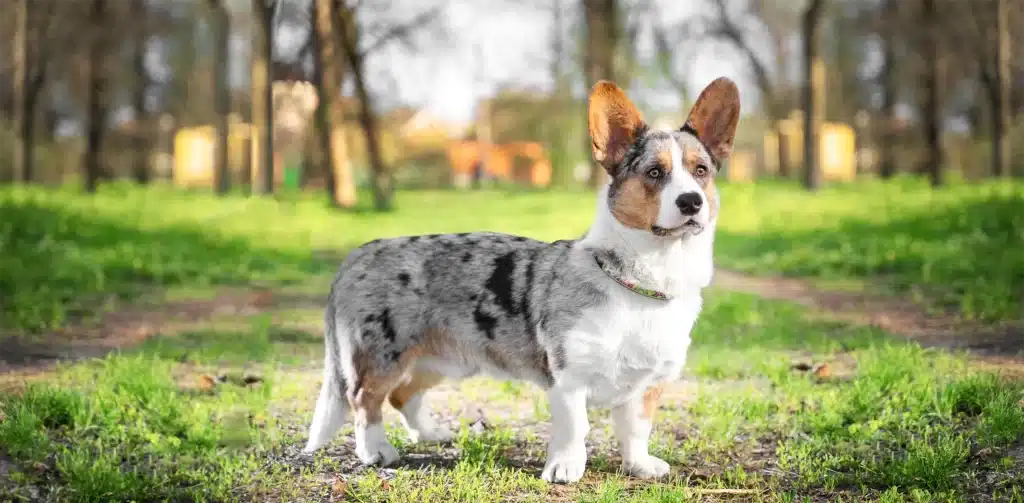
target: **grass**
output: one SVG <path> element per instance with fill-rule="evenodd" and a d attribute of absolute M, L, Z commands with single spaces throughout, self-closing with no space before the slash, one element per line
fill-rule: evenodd
<path fill-rule="evenodd" d="M 872 181 L 823 188 L 818 194 L 810 194 L 783 183 L 761 183 L 724 189 L 723 215 L 716 257 L 721 265 L 754 274 L 781 274 L 810 277 L 833 282 L 865 278 L 906 293 L 919 288 L 918 294 L 968 318 L 988 320 L 1024 318 L 1024 254 L 1013 252 L 1024 247 L 1024 184 L 1019 181 L 994 181 L 933 189 L 920 179 L 900 179 L 889 182 Z"/>
<path fill-rule="evenodd" d="M 4 298 L 0 325 L 32 332 L 52 328 L 101 311 L 112 298 L 134 298 L 156 287 L 182 287 L 218 284 L 287 284 L 336 268 L 337 253 L 324 260 L 309 251 L 345 250 L 376 237 L 422 232 L 498 230 L 549 239 L 577 236 L 585 231 L 594 211 L 593 195 L 582 192 L 412 192 L 399 194 L 399 210 L 384 216 L 363 211 L 341 214 L 329 212 L 319 197 L 287 198 L 284 202 L 241 198 L 216 199 L 209 195 L 177 191 L 164 186 L 141 191 L 128 185 L 112 185 L 93 198 L 82 197 L 75 188 L 55 192 L 34 188 L 0 188 L 0 293 Z M 867 280 L 905 293 L 910 291 L 964 316 L 986 320 L 1019 319 L 1024 311 L 1024 254 L 1012 253 L 1024 244 L 1024 183 L 990 182 L 934 190 L 917 180 L 898 180 L 890 183 L 870 182 L 827 188 L 812 196 L 789 184 L 767 183 L 723 187 L 723 212 L 716 245 L 719 265 L 755 274 L 806 276 L 835 283 Z"/>
<path fill-rule="evenodd" d="M 536 479 L 543 462 L 543 436 L 529 431 L 547 419 L 546 408 L 525 406 L 512 413 L 511 404 L 527 404 L 541 395 L 533 387 L 477 379 L 462 385 L 462 394 L 436 396 L 434 404 L 450 417 L 458 414 L 465 397 L 481 405 L 492 429 L 472 435 L 465 426 L 454 447 L 409 446 L 393 415 L 389 431 L 406 455 L 426 462 L 390 472 L 357 468 L 346 440 L 310 460 L 298 456 L 317 389 L 321 348 L 314 334 L 269 324 L 265 314 L 239 318 L 240 329 L 158 336 L 137 349 L 61 368 L 53 376 L 18 393 L 0 394 L 0 444 L 15 464 L 11 490 L 20 495 L 34 488 L 51 501 L 135 500 L 230 501 L 254 498 L 290 500 L 339 490 L 360 501 L 542 501 L 550 498 L 581 501 L 696 501 L 702 491 L 743 490 L 756 501 L 784 501 L 785 495 L 858 501 L 897 494 L 909 501 L 956 501 L 981 494 L 1007 494 L 1024 481 L 1024 467 L 999 468 L 1003 450 L 1024 438 L 1024 385 L 973 372 L 960 357 L 919 347 L 868 328 L 849 327 L 817 319 L 802 308 L 747 295 L 714 293 L 694 335 L 696 344 L 686 373 L 693 393 L 666 396 L 651 448 L 675 467 L 672 480 L 646 485 L 614 473 L 619 461 L 608 431 L 606 413 L 594 413 L 590 473 L 577 488 L 552 487 Z M 262 377 L 256 386 L 226 383 L 209 390 L 195 386 L 202 375 L 246 373 Z M 819 378 L 791 368 L 795 360 L 829 364 L 833 375 Z M 998 484 L 989 483 L 992 472 L 1003 472 Z"/>
<path fill-rule="evenodd" d="M 455 446 L 410 446 L 392 414 L 388 432 L 411 462 L 393 471 L 359 469 L 343 437 L 311 460 L 298 455 L 318 385 L 321 348 L 317 303 L 342 251 L 374 237 L 412 233 L 491 229 L 551 239 L 580 235 L 593 213 L 593 197 L 586 193 L 401 193 L 398 211 L 385 215 L 327 212 L 320 200 L 289 197 L 281 201 L 213 197 L 159 187 L 143 190 L 113 184 L 89 199 L 71 190 L 0 188 L 0 293 L 3 297 L 2 325 L 29 336 L 152 295 L 177 298 L 208 297 L 210 285 L 270 286 L 275 290 L 314 295 L 308 306 L 273 306 L 258 314 L 233 313 L 216 323 L 161 334 L 131 350 L 59 368 L 44 379 L 0 394 L 0 487 L 17 499 L 57 501 L 289 501 L 346 497 L 358 501 L 698 501 L 732 498 L 747 501 L 1023 501 L 1024 465 L 1015 453 L 1024 437 L 1024 385 L 973 370 L 961 356 L 920 347 L 876 330 L 827 321 L 801 307 L 742 294 L 712 291 L 696 330 L 685 383 L 666 395 L 650 448 L 674 466 L 671 480 L 644 484 L 614 473 L 619 463 L 604 412 L 592 414 L 591 456 L 586 479 L 575 487 L 550 486 L 537 479 L 543 460 L 547 410 L 536 388 L 479 379 L 462 384 L 459 393 L 439 393 L 436 404 L 446 417 L 461 417 L 467 401 L 480 403 L 490 428 L 474 435 L 465 420 Z M 769 184 L 726 187 L 718 256 L 720 263 L 756 273 L 791 273 L 839 280 L 885 276 L 894 287 L 924 286 L 941 301 L 957 298 L 962 314 L 991 319 L 1010 318 L 1021 301 L 1021 257 L 1001 252 L 1021 244 L 1024 220 L 1012 207 L 1024 203 L 1024 186 L 995 183 L 933 191 L 912 181 L 889 184 L 865 183 L 808 196 L 788 186 Z M 259 375 L 251 386 L 232 379 L 214 386 L 207 376 Z M 828 372 L 794 370 L 798 362 L 827 365 Z"/>

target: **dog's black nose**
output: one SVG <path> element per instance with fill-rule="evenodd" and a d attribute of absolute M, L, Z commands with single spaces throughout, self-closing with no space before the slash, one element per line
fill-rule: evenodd
<path fill-rule="evenodd" d="M 697 192 L 687 192 L 678 196 L 675 202 L 682 214 L 689 216 L 697 214 L 700 210 L 702 206 L 702 196 Z"/>

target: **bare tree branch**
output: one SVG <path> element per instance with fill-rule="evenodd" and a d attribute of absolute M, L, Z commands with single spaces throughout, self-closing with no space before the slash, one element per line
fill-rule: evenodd
<path fill-rule="evenodd" d="M 417 29 L 432 22 L 440 15 L 446 4 L 442 3 L 424 11 L 418 14 L 408 21 L 404 23 L 400 23 L 389 27 L 364 48 L 360 52 L 362 56 L 368 55 L 395 41 L 407 40 L 411 33 Z"/>

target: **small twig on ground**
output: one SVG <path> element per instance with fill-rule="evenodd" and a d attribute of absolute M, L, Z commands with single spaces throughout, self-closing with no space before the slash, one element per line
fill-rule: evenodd
<path fill-rule="evenodd" d="M 737 495 L 753 494 L 759 491 L 752 489 L 731 489 L 727 488 L 723 489 L 699 488 L 688 488 L 687 491 L 692 495 L 728 494 Z"/>

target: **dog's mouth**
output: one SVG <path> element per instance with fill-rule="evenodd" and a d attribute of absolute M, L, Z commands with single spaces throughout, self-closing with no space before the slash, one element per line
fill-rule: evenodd
<path fill-rule="evenodd" d="M 698 234 L 703 231 L 704 225 L 692 218 L 677 227 L 667 228 L 655 225 L 651 227 L 651 231 L 654 235 L 662 237 L 677 236 L 686 233 Z"/>

